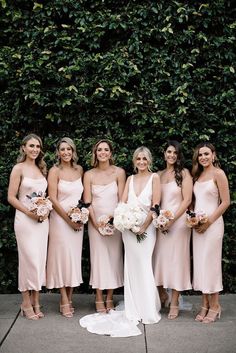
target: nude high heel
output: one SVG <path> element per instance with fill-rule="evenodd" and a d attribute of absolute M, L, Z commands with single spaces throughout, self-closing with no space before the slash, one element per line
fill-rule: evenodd
<path fill-rule="evenodd" d="M 217 311 L 210 309 L 209 310 L 207 316 L 205 316 L 202 322 L 206 324 L 212 323 L 216 321 L 218 319 L 220 319 L 221 315 L 221 306 L 218 311 Z"/>
<path fill-rule="evenodd" d="M 177 318 L 179 314 L 179 306 L 174 306 L 170 305 L 170 310 L 168 315 L 168 319 L 173 320 Z"/>
<path fill-rule="evenodd" d="M 27 318 L 25 319 L 33 320 L 37 320 L 39 319 L 38 315 L 36 315 L 32 307 L 24 308 L 23 307 L 23 306 L 20 307 L 21 311 L 21 316 L 25 316 Z"/>
<path fill-rule="evenodd" d="M 208 310 L 209 309 L 205 307 L 201 307 L 201 308 L 200 312 L 196 315 L 195 320 L 195 321 L 200 322 L 202 322 L 205 317 L 206 317 Z"/>
<path fill-rule="evenodd" d="M 69 301 L 70 308 L 72 315 L 73 313 L 74 315 L 75 309 L 72 304 L 72 301 Z"/>
<path fill-rule="evenodd" d="M 40 318 L 43 318 L 45 316 L 40 309 L 40 305 L 33 305 L 34 310 L 36 315 Z M 39 312 L 36 312 L 37 311 Z"/>
<path fill-rule="evenodd" d="M 73 314 L 70 309 L 70 304 L 63 304 L 65 305 L 60 305 L 60 312 L 62 315 L 63 316 L 67 318 L 72 318 L 73 316 Z"/>

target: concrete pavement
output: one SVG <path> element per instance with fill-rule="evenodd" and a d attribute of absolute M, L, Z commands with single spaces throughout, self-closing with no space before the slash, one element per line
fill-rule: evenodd
<path fill-rule="evenodd" d="M 0 353 L 119 353 L 123 352 L 130 353 L 234 353 L 236 349 L 236 294 L 221 295 L 222 313 L 221 319 L 210 325 L 195 322 L 194 318 L 200 305 L 200 296 L 191 296 L 183 297 L 185 302 L 190 302 L 193 306 L 191 311 L 181 311 L 179 317 L 172 321 L 167 319 L 167 309 L 162 309 L 162 319 L 158 324 L 150 325 L 138 324 L 143 334 L 139 336 L 126 338 L 114 338 L 92 334 L 79 325 L 79 319 L 83 316 L 94 312 L 94 296 L 85 294 L 75 294 L 73 303 L 76 310 L 73 319 L 67 319 L 61 316 L 58 311 L 59 294 L 41 294 L 41 301 L 46 317 L 35 321 L 27 320 L 19 315 L 19 310 L 21 299 L 21 294 L 0 295 L 0 338 L 1 344 Z M 115 295 L 115 301 L 123 300 L 123 295 Z"/>

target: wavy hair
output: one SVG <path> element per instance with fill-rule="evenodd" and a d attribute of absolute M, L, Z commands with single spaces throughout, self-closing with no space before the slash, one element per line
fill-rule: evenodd
<path fill-rule="evenodd" d="M 216 154 L 216 150 L 213 144 L 209 142 L 202 142 L 198 144 L 194 150 L 192 161 L 192 169 L 191 173 L 192 173 L 194 183 L 197 180 L 201 174 L 203 170 L 203 168 L 198 161 L 199 151 L 202 147 L 206 147 L 210 149 L 214 154 L 213 165 L 218 168 L 220 168 L 220 163 L 218 159 Z"/>
<path fill-rule="evenodd" d="M 107 139 L 101 139 L 94 145 L 92 149 L 92 153 L 91 166 L 95 168 L 98 166 L 99 162 L 97 158 L 97 152 L 98 148 L 101 143 L 106 143 L 109 147 L 111 154 L 113 154 L 113 147 L 111 141 Z M 114 165 L 114 161 L 112 155 L 111 156 L 109 160 L 109 164 L 111 165 Z"/>
<path fill-rule="evenodd" d="M 137 166 L 136 168 L 135 163 L 139 153 L 144 153 L 145 157 L 147 158 L 148 164 L 148 169 L 151 173 L 152 172 L 151 167 L 152 169 L 152 155 L 150 151 L 147 147 L 143 146 L 140 146 L 134 151 L 132 160 L 134 168 L 134 170 L 137 174 Z"/>
<path fill-rule="evenodd" d="M 46 176 L 47 172 L 47 169 L 46 164 L 43 158 L 44 158 L 43 146 L 41 138 L 37 135 L 33 133 L 31 133 L 26 136 L 23 139 L 21 143 L 20 149 L 20 153 L 17 159 L 17 163 L 21 163 L 25 161 L 26 159 L 26 155 L 23 148 L 26 146 L 27 142 L 31 139 L 35 139 L 39 142 L 40 146 L 40 151 L 38 156 L 35 161 L 35 162 L 37 166 L 40 170 L 43 175 Z"/>
<path fill-rule="evenodd" d="M 182 172 L 184 168 L 184 158 L 181 145 L 178 141 L 174 140 L 168 140 L 166 144 L 165 151 L 169 148 L 167 147 L 173 146 L 175 149 L 177 154 L 177 158 L 175 164 L 174 163 L 175 180 L 178 186 L 181 187 L 182 185 L 183 177 Z"/>
<path fill-rule="evenodd" d="M 58 142 L 56 146 L 56 152 L 58 160 L 56 163 L 56 166 L 60 167 L 61 163 L 60 157 L 59 156 L 60 146 L 62 143 L 66 143 L 71 147 L 72 151 L 71 165 L 74 169 L 77 169 L 78 156 L 76 150 L 76 146 L 74 142 L 71 138 L 67 137 L 62 137 Z"/>

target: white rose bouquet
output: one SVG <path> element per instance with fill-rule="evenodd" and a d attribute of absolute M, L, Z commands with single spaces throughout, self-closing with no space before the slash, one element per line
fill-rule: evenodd
<path fill-rule="evenodd" d="M 110 236 L 114 234 L 115 226 L 114 228 L 113 222 L 114 218 L 111 216 L 103 215 L 98 218 L 98 229 L 100 234 L 104 236 Z"/>
<path fill-rule="evenodd" d="M 85 203 L 81 200 L 79 200 L 77 205 L 73 207 L 71 207 L 67 213 L 70 218 L 72 222 L 77 223 L 85 224 L 88 222 L 89 212 L 88 208 L 90 205 L 90 203 Z"/>
<path fill-rule="evenodd" d="M 168 234 L 168 230 L 166 228 L 170 220 L 174 219 L 174 214 L 172 211 L 168 210 L 160 209 L 160 205 L 156 205 L 150 209 L 153 211 L 152 216 L 153 220 L 152 221 L 153 225 L 158 229 L 164 234 Z"/>
<path fill-rule="evenodd" d="M 27 199 L 27 203 L 28 209 L 36 215 L 40 217 L 39 218 L 38 222 L 42 223 L 44 218 L 49 216 L 49 214 L 52 209 L 52 204 L 48 197 L 45 196 L 45 193 L 44 193 L 40 191 L 38 193 L 34 192 L 29 195 L 26 195 Z"/>
<path fill-rule="evenodd" d="M 125 203 L 119 203 L 117 207 L 114 212 L 114 225 L 119 231 L 124 232 L 124 230 L 129 230 L 135 234 L 137 239 L 137 242 L 140 242 L 146 238 L 146 234 L 145 232 L 141 234 L 136 234 L 138 233 L 146 218 L 146 214 L 145 213 L 139 206 Z"/>

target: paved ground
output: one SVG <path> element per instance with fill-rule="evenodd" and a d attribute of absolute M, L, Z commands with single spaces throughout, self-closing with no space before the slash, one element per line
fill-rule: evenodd
<path fill-rule="evenodd" d="M 122 352 L 130 353 L 236 353 L 236 295 L 230 294 L 221 296 L 222 312 L 222 318 L 213 324 L 206 325 L 193 321 L 200 303 L 200 296 L 194 296 L 184 297 L 184 302 L 189 302 L 193 304 L 192 311 L 182 311 L 178 319 L 171 321 L 167 319 L 166 308 L 162 312 L 162 319 L 158 324 L 150 325 L 138 325 L 144 334 L 139 336 L 126 338 L 112 338 L 108 336 L 101 336 L 89 333 L 79 325 L 79 319 L 86 314 L 94 312 L 94 295 L 74 294 L 74 304 L 76 311 L 73 319 L 66 319 L 59 314 L 58 310 L 59 294 L 42 294 L 43 310 L 46 314 L 45 318 L 33 322 L 19 316 L 19 308 L 21 300 L 20 294 L 13 295 L 0 295 L 0 338 L 1 344 L 0 353 L 118 353 Z M 123 300 L 123 296 L 115 296 L 116 301 Z"/>

